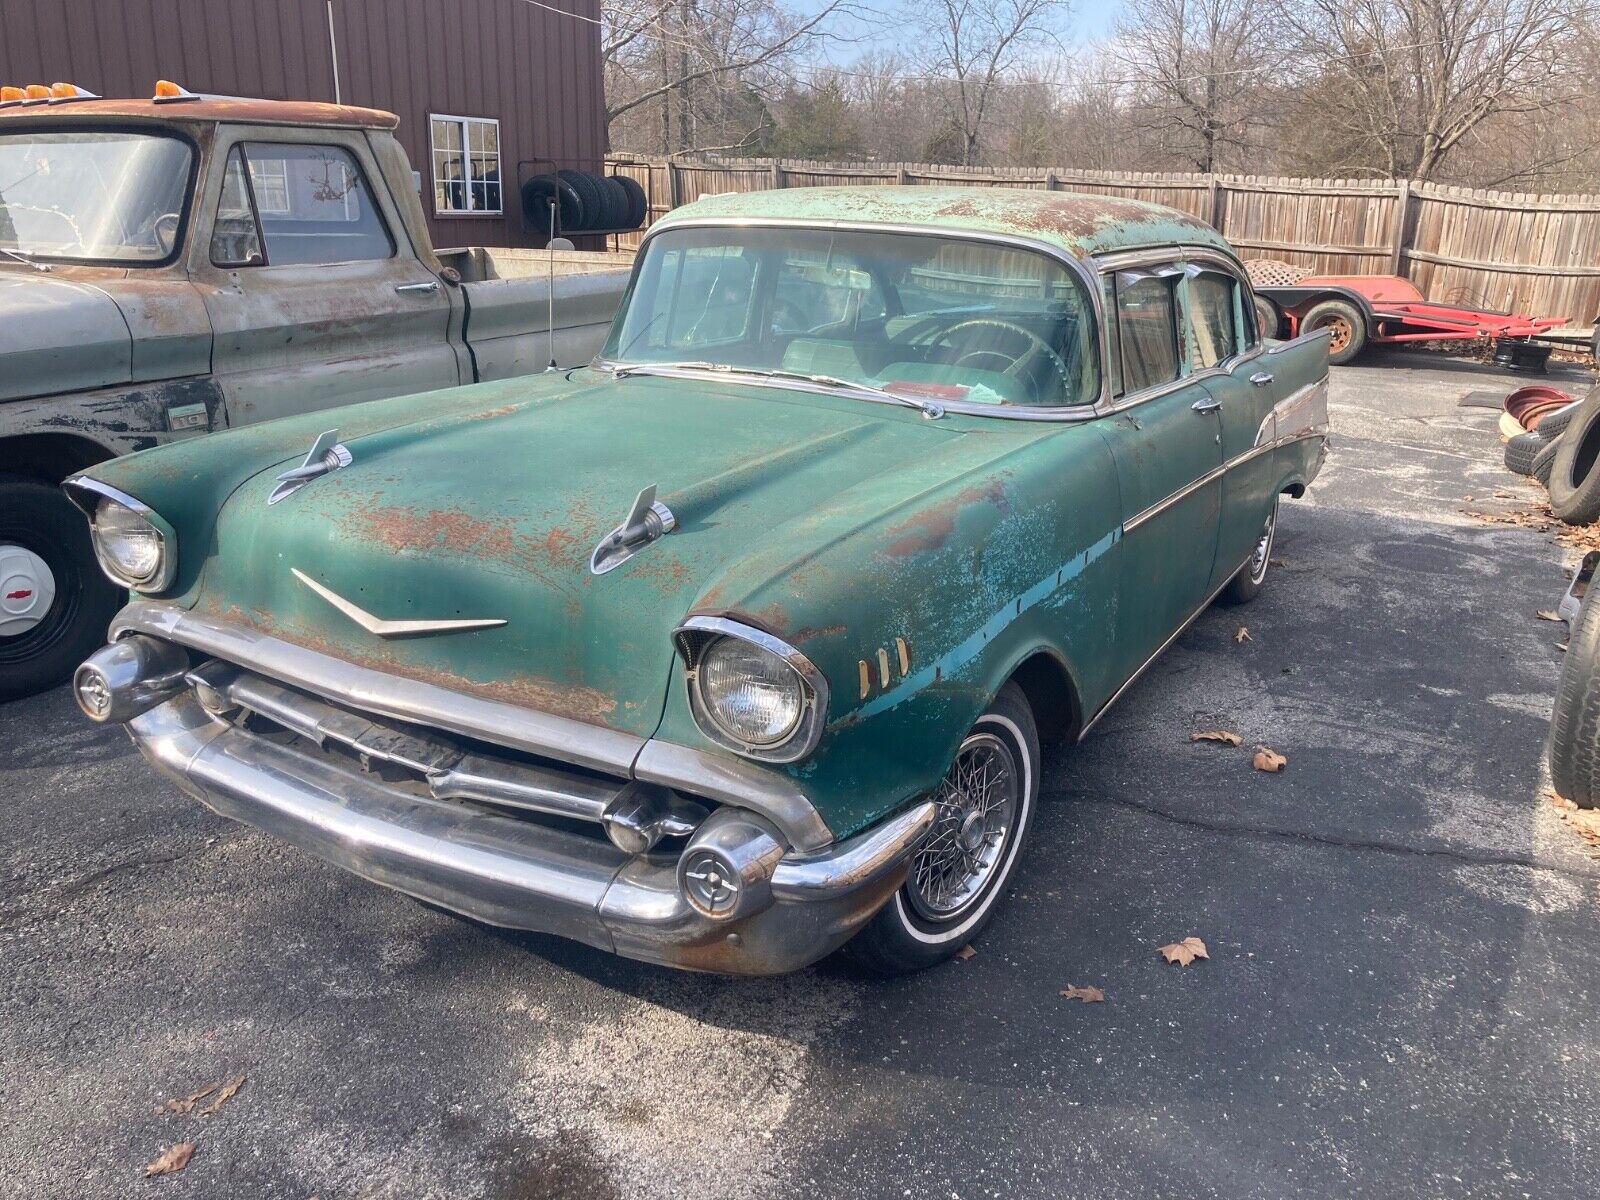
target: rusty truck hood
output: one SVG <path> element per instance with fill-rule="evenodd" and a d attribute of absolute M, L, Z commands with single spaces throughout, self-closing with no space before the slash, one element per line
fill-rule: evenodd
<path fill-rule="evenodd" d="M 741 599 L 765 591 L 846 530 L 870 524 L 1025 432 L 983 419 L 926 421 L 915 411 L 842 397 L 725 382 L 639 377 L 619 380 L 583 372 L 557 389 L 537 380 L 515 380 L 440 394 L 433 416 L 345 440 L 354 461 L 271 506 L 266 502 L 283 464 L 261 471 L 236 490 L 219 515 L 196 601 L 200 612 L 255 626 L 350 661 L 646 736 L 654 731 L 673 669 L 672 629 L 691 611 L 738 611 Z M 598 542 L 622 520 L 639 489 L 652 484 L 677 519 L 677 529 L 607 574 L 593 575 L 589 559 Z M 387 621 L 504 620 L 503 626 L 396 637 L 375 635 L 339 609 L 327 592 Z"/>
<path fill-rule="evenodd" d="M 0 330 L 0 401 L 110 387 L 132 380 L 132 337 L 120 310 L 108 294 L 95 286 L 28 270 L 18 265 L 18 269 L 0 272 L 0 311 L 6 315 Z"/>

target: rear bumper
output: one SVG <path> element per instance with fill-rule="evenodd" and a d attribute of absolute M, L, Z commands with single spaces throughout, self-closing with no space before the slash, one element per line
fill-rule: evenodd
<path fill-rule="evenodd" d="M 624 956 L 677 967 L 740 974 L 775 974 L 799 969 L 833 951 L 869 920 L 904 880 L 909 857 L 933 821 L 934 805 L 924 802 L 843 843 L 809 854 L 795 854 L 724 809 L 705 823 L 702 833 L 726 814 L 722 829 L 738 863 L 738 838 L 771 851 L 750 859 L 734 918 L 707 916 L 686 898 L 680 879 L 683 862 L 693 856 L 699 833 L 682 854 L 627 854 L 608 842 L 554 826 L 407 792 L 377 778 L 244 730 L 205 711 L 192 692 L 184 692 L 128 720 L 129 732 L 146 757 L 187 792 L 218 814 L 250 824 L 368 880 L 493 925 L 557 934 Z"/>

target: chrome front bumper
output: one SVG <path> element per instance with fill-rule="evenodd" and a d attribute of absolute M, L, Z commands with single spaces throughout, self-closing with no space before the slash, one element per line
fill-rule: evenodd
<path fill-rule="evenodd" d="M 629 853 L 599 836 L 486 806 L 423 795 L 341 758 L 266 735 L 208 710 L 201 702 L 204 668 L 190 673 L 182 690 L 126 719 L 132 738 L 150 761 L 209 809 L 272 834 L 359 876 L 486 923 L 559 935 L 626 956 L 682 968 L 741 974 L 777 974 L 801 968 L 833 951 L 868 921 L 903 882 L 911 853 L 932 825 L 934 805 L 924 802 L 847 841 L 811 853 L 793 850 L 772 821 L 734 806 L 717 807 L 677 852 Z M 129 639 L 100 651 L 83 670 L 126 648 Z"/>

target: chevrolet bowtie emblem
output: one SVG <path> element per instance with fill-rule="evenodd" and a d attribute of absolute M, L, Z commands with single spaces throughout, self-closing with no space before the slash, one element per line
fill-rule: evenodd
<path fill-rule="evenodd" d="M 291 573 L 301 582 L 371 634 L 387 638 L 498 627 L 508 623 L 502 619 L 408 620 L 386 620 L 377 617 L 318 583 L 297 568 L 291 568 Z"/>

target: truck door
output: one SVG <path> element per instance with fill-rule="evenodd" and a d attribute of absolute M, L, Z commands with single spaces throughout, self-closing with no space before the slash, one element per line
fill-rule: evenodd
<path fill-rule="evenodd" d="M 1277 479 L 1274 459 L 1272 417 L 1275 394 L 1273 375 L 1263 367 L 1262 347 L 1255 330 L 1253 309 L 1248 290 L 1232 270 L 1219 263 L 1195 261 L 1188 270 L 1186 315 L 1192 368 L 1216 402 L 1224 468 L 1218 549 L 1210 586 L 1214 590 L 1224 585 L 1253 551 L 1273 510 Z"/>
<path fill-rule="evenodd" d="M 359 130 L 256 130 L 220 130 L 202 206 L 212 216 L 211 237 L 196 239 L 191 268 L 214 327 L 213 369 L 235 426 L 348 403 L 455 386 L 463 377 L 450 336 L 451 300 L 438 278 L 419 260 L 408 230 L 386 191 Z"/>
<path fill-rule="evenodd" d="M 1179 291 L 1183 267 L 1173 262 L 1106 276 L 1108 334 L 1116 364 L 1119 413 L 1101 422 L 1115 459 L 1123 512 L 1120 586 L 1115 653 L 1122 678 L 1135 673 L 1205 601 L 1215 560 L 1220 510 L 1222 452 L 1213 400 L 1201 382 L 1190 377 L 1182 351 Z"/>

